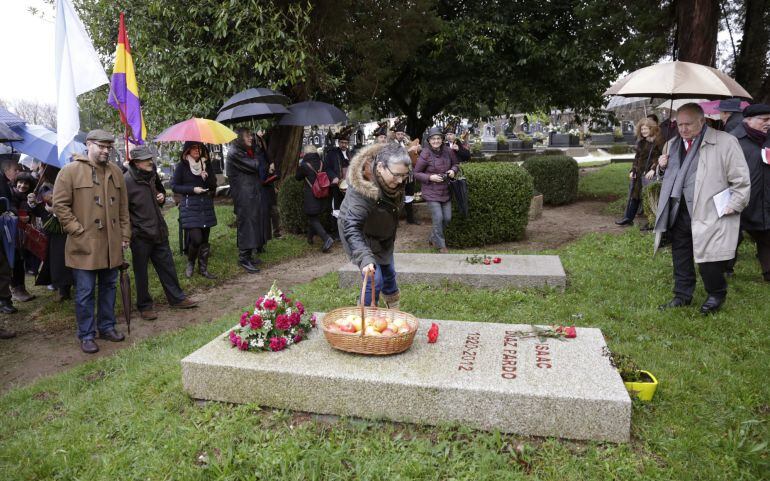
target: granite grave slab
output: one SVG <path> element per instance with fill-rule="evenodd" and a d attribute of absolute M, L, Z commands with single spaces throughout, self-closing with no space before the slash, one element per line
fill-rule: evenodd
<path fill-rule="evenodd" d="M 519 288 L 550 287 L 563 291 L 566 286 L 566 274 L 558 255 L 500 255 L 501 263 L 487 265 L 466 262 L 467 254 L 424 254 L 396 253 L 394 259 L 399 283 L 412 284 L 440 285 L 447 281 L 458 282 L 478 288 L 492 288 L 515 287 Z M 360 286 L 362 281 L 360 270 L 352 262 L 338 269 L 340 287 Z"/>
<path fill-rule="evenodd" d="M 616 442 L 627 442 L 630 436 L 631 400 L 618 374 L 601 354 L 606 342 L 598 328 L 577 328 L 577 338 L 568 340 L 518 338 L 515 330 L 531 330 L 530 326 L 495 323 L 421 320 L 418 334 L 411 349 L 402 354 L 384 357 L 356 355 L 335 350 L 328 345 L 319 329 L 314 331 L 307 340 L 282 352 L 245 353 L 230 347 L 224 336 L 219 336 L 181 361 L 184 390 L 193 398 L 236 403 L 256 403 L 263 406 L 316 413 L 433 425 L 455 422 L 472 428 L 530 435 Z M 425 334 L 432 321 L 440 325 L 440 335 L 437 343 L 428 345 Z"/>

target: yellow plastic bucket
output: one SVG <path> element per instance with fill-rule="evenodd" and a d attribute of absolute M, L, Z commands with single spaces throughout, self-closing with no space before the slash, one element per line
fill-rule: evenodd
<path fill-rule="evenodd" d="M 646 374 L 653 382 L 624 382 L 624 385 L 632 396 L 636 396 L 640 401 L 650 401 L 652 400 L 659 382 L 652 373 L 643 370 L 639 372 Z"/>

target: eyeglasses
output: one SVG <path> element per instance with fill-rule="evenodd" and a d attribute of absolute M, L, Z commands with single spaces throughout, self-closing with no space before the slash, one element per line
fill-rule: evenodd
<path fill-rule="evenodd" d="M 387 170 L 390 174 L 390 175 L 397 179 L 405 179 L 409 176 L 409 172 L 403 173 L 395 173 L 391 170 L 387 164 L 385 164 L 386 171 Z"/>

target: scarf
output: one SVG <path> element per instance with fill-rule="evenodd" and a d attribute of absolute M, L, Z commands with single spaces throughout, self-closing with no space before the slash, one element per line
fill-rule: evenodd
<path fill-rule="evenodd" d="M 190 167 L 192 173 L 197 176 L 201 176 L 201 174 L 204 169 L 204 165 L 205 159 L 201 156 L 196 162 L 192 156 L 188 155 L 186 159 Z"/>
<path fill-rule="evenodd" d="M 747 133 L 748 138 L 761 146 L 767 141 L 768 134 L 762 131 L 754 129 L 750 127 L 744 123 L 744 127 Z"/>
<path fill-rule="evenodd" d="M 378 186 L 385 195 L 391 200 L 395 202 L 398 200 L 399 196 L 403 191 L 403 183 L 398 186 L 394 188 L 390 188 L 386 183 L 381 177 L 376 168 L 377 163 L 373 163 L 373 171 L 376 182 Z"/>
<path fill-rule="evenodd" d="M 132 174 L 136 179 L 147 182 L 152 184 L 153 178 L 156 172 L 152 171 L 145 171 L 137 168 L 133 165 L 128 166 L 131 170 Z"/>

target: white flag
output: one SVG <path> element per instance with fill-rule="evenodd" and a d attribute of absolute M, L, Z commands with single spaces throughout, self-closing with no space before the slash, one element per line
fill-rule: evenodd
<path fill-rule="evenodd" d="M 65 149 L 79 131 L 79 115 L 77 96 L 109 82 L 108 78 L 83 24 L 79 18 L 70 0 L 57 0 L 55 55 L 55 62 L 57 82 L 57 143 L 59 155 L 63 153 Z"/>

